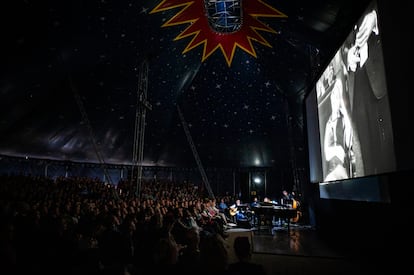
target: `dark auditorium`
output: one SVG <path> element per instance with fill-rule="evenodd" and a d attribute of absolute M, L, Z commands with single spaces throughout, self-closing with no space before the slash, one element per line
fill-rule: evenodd
<path fill-rule="evenodd" d="M 361 275 L 406 272 L 412 268 L 406 257 L 412 241 L 411 234 L 402 232 L 412 220 L 410 182 L 414 175 L 414 136 L 408 112 L 413 106 L 409 97 L 411 56 L 409 4 L 383 0 L 278 1 L 274 0 L 232 0 L 50 1 L 17 0 L 0 2 L 2 39 L 0 87 L 0 275 L 132 275 L 168 273 L 210 275 Z"/>

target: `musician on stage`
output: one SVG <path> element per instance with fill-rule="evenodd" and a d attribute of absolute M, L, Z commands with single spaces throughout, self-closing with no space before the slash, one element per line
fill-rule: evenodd
<path fill-rule="evenodd" d="M 230 215 L 234 217 L 235 217 L 235 222 L 238 226 L 239 225 L 243 223 L 247 223 L 249 220 L 249 218 L 248 213 L 249 209 L 248 205 L 244 204 L 242 204 L 240 199 L 236 199 L 235 204 L 231 205 L 230 208 Z"/>
<path fill-rule="evenodd" d="M 259 204 L 259 200 L 257 196 L 256 195 L 253 199 L 253 200 L 250 205 L 251 207 L 252 208 L 257 207 Z"/>
<path fill-rule="evenodd" d="M 250 204 L 251 214 L 251 221 L 253 225 L 256 225 L 258 222 L 258 217 L 254 210 L 256 207 L 260 207 L 260 203 L 258 198 L 259 197 L 255 196 Z"/>
<path fill-rule="evenodd" d="M 282 193 L 281 204 L 284 205 L 292 205 L 293 203 L 294 198 L 293 195 L 286 190 L 283 190 Z"/>
<path fill-rule="evenodd" d="M 268 197 L 264 197 L 263 202 L 266 204 L 271 204 L 272 202 Z"/>
<path fill-rule="evenodd" d="M 296 199 L 296 194 L 292 191 L 290 194 L 287 190 L 283 190 L 282 192 L 282 196 L 281 201 L 282 205 L 287 206 L 290 208 L 296 209 L 298 210 L 297 215 L 297 217 L 292 219 L 291 221 L 293 222 L 297 222 L 298 221 L 300 216 L 301 216 L 301 211 L 299 211 L 300 206 L 300 202 Z M 289 221 L 286 219 L 282 222 L 286 223 Z"/>
<path fill-rule="evenodd" d="M 293 195 L 286 190 L 283 190 L 282 193 L 282 199 L 287 199 L 285 200 L 291 199 L 289 200 L 293 199 Z"/>

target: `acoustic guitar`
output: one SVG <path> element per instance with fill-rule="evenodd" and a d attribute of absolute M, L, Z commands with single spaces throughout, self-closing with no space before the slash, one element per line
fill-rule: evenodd
<path fill-rule="evenodd" d="M 230 207 L 229 212 L 229 213 L 231 216 L 235 216 L 236 215 L 238 211 L 237 207 Z"/>
<path fill-rule="evenodd" d="M 240 204 L 236 206 L 235 204 L 231 206 L 230 207 L 229 212 L 231 216 L 235 216 L 236 214 L 240 212 L 244 214 L 246 214 L 250 212 L 249 209 L 248 204 Z"/>

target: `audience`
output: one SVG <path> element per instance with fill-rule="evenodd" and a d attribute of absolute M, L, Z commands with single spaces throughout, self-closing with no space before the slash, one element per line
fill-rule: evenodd
<path fill-rule="evenodd" d="M 134 191 L 135 185 L 123 180 L 116 185 L 108 185 L 98 179 L 75 177 L 59 177 L 55 179 L 30 176 L 0 176 L 0 217 L 2 221 L 0 249 L 5 262 L 0 269 L 1 274 L 44 274 L 48 273 L 67 274 L 112 274 L 133 275 L 148 271 L 153 272 L 163 269 L 171 271 L 177 270 L 183 273 L 226 273 L 228 266 L 228 258 L 225 240 L 224 226 L 227 222 L 225 214 L 216 207 L 216 199 L 208 197 L 192 184 L 158 180 L 144 181 L 142 185 L 141 197 L 137 198 Z"/>

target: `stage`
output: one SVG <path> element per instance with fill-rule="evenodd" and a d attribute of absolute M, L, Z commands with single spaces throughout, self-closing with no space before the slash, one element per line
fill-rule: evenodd
<path fill-rule="evenodd" d="M 264 265 L 268 275 L 275 274 L 303 275 L 308 274 L 324 274 L 328 275 L 337 274 L 364 274 L 366 266 L 352 258 L 345 252 L 322 239 L 316 229 L 308 225 L 298 224 L 291 224 L 289 230 L 284 226 L 272 226 L 272 230 L 264 227 L 258 232 L 257 228 L 253 227 L 249 229 L 245 228 L 235 227 L 226 230 L 226 243 L 229 255 L 229 262 L 233 262 L 237 260 L 233 250 L 234 239 L 238 236 L 247 236 L 251 243 L 253 261 Z"/>

